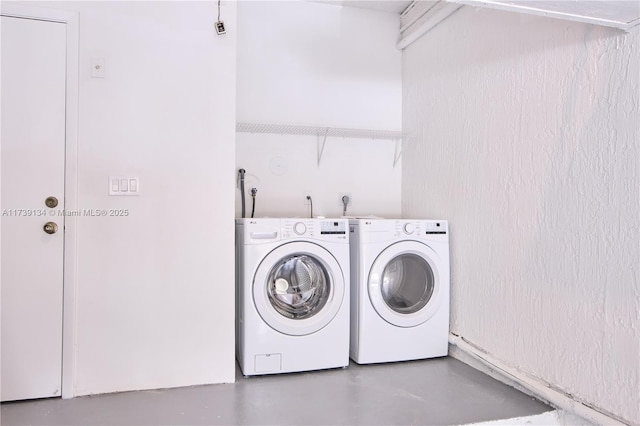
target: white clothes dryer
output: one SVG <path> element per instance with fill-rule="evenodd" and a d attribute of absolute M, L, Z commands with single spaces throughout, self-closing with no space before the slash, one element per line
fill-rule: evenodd
<path fill-rule="evenodd" d="M 315 370 L 349 366 L 349 234 L 348 221 L 344 219 L 264 219 L 236 219 L 237 299 L 237 358 L 244 376 Z"/>
<path fill-rule="evenodd" d="M 350 357 L 359 364 L 377 363 L 421 359 L 446 356 L 448 352 L 450 278 L 448 222 L 443 220 L 414 220 L 354 219 L 350 221 L 351 273 Z"/>

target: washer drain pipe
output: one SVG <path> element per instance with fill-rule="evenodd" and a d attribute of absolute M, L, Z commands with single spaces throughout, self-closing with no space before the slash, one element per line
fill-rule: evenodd
<path fill-rule="evenodd" d="M 245 191 L 244 187 L 245 173 L 245 169 L 239 169 L 238 174 L 239 172 L 239 178 L 241 197 L 241 218 L 245 218 Z"/>

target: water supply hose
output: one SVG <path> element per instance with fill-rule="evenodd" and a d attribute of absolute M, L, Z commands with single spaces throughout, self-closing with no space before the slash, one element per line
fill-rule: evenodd
<path fill-rule="evenodd" d="M 343 208 L 343 217 L 346 216 L 347 208 L 348 203 L 349 205 L 350 198 L 348 195 L 344 195 L 342 198 Z"/>
<path fill-rule="evenodd" d="M 254 218 L 255 208 L 256 200 L 257 188 L 251 188 L 252 205 L 251 218 Z"/>
<path fill-rule="evenodd" d="M 312 199 L 310 195 L 307 195 L 306 198 L 309 201 L 310 205 L 310 218 L 313 218 L 313 203 Z"/>

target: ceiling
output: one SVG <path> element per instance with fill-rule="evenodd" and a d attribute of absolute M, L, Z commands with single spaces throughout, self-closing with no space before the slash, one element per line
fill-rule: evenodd
<path fill-rule="evenodd" d="M 566 0 L 560 1 L 536 0 L 444 0 L 449 2 L 481 7 L 493 8 L 531 14 L 535 14 L 617 27 L 626 29 L 638 24 L 640 17 L 640 1 L 636 0 Z M 321 2 L 343 6 L 377 10 L 400 14 L 413 2 L 404 0 L 315 0 Z"/>
<path fill-rule="evenodd" d="M 527 0 L 446 0 L 450 2 L 480 7 L 484 7 L 551 17 L 614 27 L 627 30 L 636 25 L 640 24 L 640 1 L 636 0 L 575 0 L 571 1 Z"/>

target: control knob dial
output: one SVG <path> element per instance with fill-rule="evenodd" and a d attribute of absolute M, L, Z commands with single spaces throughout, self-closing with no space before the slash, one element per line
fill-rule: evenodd
<path fill-rule="evenodd" d="M 403 229 L 404 233 L 409 235 L 413 233 L 414 231 L 414 225 L 411 223 L 406 223 L 405 225 L 404 223 Z"/>
<path fill-rule="evenodd" d="M 296 222 L 293 228 L 295 233 L 298 235 L 302 235 L 306 232 L 306 228 L 307 229 L 305 224 L 301 222 Z"/>

